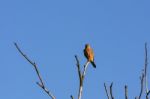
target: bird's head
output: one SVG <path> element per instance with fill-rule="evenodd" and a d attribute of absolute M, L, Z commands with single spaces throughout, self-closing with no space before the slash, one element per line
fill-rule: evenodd
<path fill-rule="evenodd" d="M 90 48 L 90 45 L 89 44 L 85 44 L 85 48 Z"/>

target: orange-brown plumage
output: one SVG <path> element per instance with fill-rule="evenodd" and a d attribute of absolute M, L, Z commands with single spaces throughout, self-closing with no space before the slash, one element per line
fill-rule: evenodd
<path fill-rule="evenodd" d="M 85 56 L 90 63 L 91 61 L 91 65 L 92 64 L 95 69 L 96 67 L 96 66 L 94 62 L 94 54 L 93 49 L 89 46 L 91 45 L 87 44 L 85 45 L 84 54 Z"/>

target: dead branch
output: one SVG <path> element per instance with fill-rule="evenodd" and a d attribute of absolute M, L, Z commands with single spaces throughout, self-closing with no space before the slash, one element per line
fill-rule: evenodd
<path fill-rule="evenodd" d="M 111 99 L 114 99 L 112 91 L 113 81 L 110 86 L 110 93 Z"/>
<path fill-rule="evenodd" d="M 79 78 L 79 86 L 78 99 L 81 99 L 82 94 L 83 90 L 83 83 L 86 73 L 86 72 L 88 65 L 90 62 L 86 62 L 85 66 L 84 64 L 84 69 L 82 73 L 81 72 L 79 60 L 76 54 L 75 57 L 75 58 L 77 62 L 77 66 Z"/>
<path fill-rule="evenodd" d="M 141 78 L 140 76 L 141 86 L 140 93 L 138 99 L 142 99 L 141 98 L 143 91 L 143 86 L 144 80 L 144 76 L 143 72 Z"/>
<path fill-rule="evenodd" d="M 128 99 L 128 88 L 126 84 L 124 88 L 125 88 L 125 99 Z"/>
<path fill-rule="evenodd" d="M 41 83 L 37 82 L 37 85 L 43 89 L 52 99 L 56 99 L 54 95 L 46 88 L 44 84 L 41 76 L 37 67 L 36 63 L 31 61 L 21 50 L 17 44 L 18 43 L 14 43 L 15 46 L 21 55 L 33 66 L 40 81 L 40 82 Z"/>
<path fill-rule="evenodd" d="M 114 97 L 112 91 L 113 81 L 109 87 L 109 93 L 108 93 L 107 87 L 105 83 L 104 84 L 105 91 L 108 99 L 114 99 Z"/>
<path fill-rule="evenodd" d="M 148 61 L 147 55 L 148 57 L 147 52 L 147 43 L 145 43 L 145 67 L 144 71 L 145 79 L 145 83 L 146 93 L 148 93 L 149 89 L 148 90 L 148 86 L 147 73 Z"/>
<path fill-rule="evenodd" d="M 76 54 L 75 57 L 75 58 L 77 62 L 76 64 L 77 66 L 79 78 L 79 81 L 82 81 L 81 79 L 82 79 L 81 73 L 79 60 Z M 82 82 L 80 82 L 80 83 L 81 83 Z"/>
<path fill-rule="evenodd" d="M 104 86 L 106 94 L 108 99 L 110 99 L 110 96 L 109 96 L 106 84 L 104 82 Z"/>
<path fill-rule="evenodd" d="M 145 66 L 143 67 L 145 67 L 144 71 L 145 81 L 145 87 L 146 95 L 146 99 L 149 99 L 148 95 L 149 95 L 148 82 L 148 80 L 147 77 L 148 79 L 147 75 L 148 61 L 148 56 L 147 47 L 147 43 L 145 43 Z"/>
<path fill-rule="evenodd" d="M 88 65 L 90 62 L 88 60 L 84 66 L 84 69 L 82 75 L 82 80 L 84 80 L 84 79 Z"/>

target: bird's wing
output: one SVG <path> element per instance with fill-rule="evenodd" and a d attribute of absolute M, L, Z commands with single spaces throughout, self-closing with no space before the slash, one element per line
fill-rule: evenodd
<path fill-rule="evenodd" d="M 91 59 L 91 49 L 87 48 L 85 49 L 84 50 L 84 54 L 86 58 L 90 61 Z"/>
<path fill-rule="evenodd" d="M 89 55 L 90 61 L 94 61 L 94 53 L 92 48 L 90 48 L 89 51 Z"/>
<path fill-rule="evenodd" d="M 88 59 L 88 57 L 86 49 L 84 49 L 83 52 L 84 52 L 84 56 Z"/>

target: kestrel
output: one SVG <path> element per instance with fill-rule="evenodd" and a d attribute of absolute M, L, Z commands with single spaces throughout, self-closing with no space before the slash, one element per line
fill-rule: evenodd
<path fill-rule="evenodd" d="M 93 49 L 89 46 L 91 45 L 87 44 L 85 46 L 84 53 L 85 57 L 86 57 L 88 62 L 92 62 L 91 63 L 95 69 L 96 67 L 96 65 L 94 61 L 94 54 Z"/>

